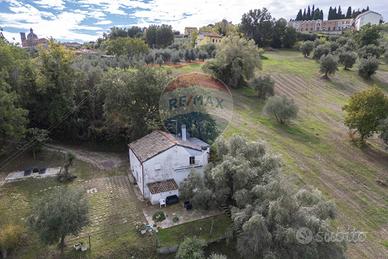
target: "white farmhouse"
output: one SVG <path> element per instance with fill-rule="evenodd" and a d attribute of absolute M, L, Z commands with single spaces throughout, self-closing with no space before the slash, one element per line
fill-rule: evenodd
<path fill-rule="evenodd" d="M 374 25 L 378 25 L 383 19 L 382 15 L 376 12 L 372 11 L 366 11 L 366 12 L 359 14 L 354 20 L 354 24 L 355 28 L 357 31 L 360 30 L 361 27 L 368 24 Z"/>
<path fill-rule="evenodd" d="M 197 138 L 191 138 L 187 136 L 185 124 L 182 128 L 181 137 L 177 137 L 169 133 L 161 131 L 155 131 L 134 142 L 129 145 L 129 151 L 130 169 L 144 198 L 149 199 L 152 204 L 158 204 L 161 199 L 165 199 L 169 196 L 175 195 L 179 196 L 178 189 L 179 184 L 186 178 L 191 171 L 203 175 L 204 168 L 208 163 L 209 152 L 210 148 L 208 144 Z"/>

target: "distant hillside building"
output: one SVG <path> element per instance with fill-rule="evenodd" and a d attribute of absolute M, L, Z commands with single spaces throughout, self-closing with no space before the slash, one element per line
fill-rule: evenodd
<path fill-rule="evenodd" d="M 329 34 L 339 34 L 343 31 L 352 29 L 359 30 L 363 26 L 367 24 L 378 25 L 382 20 L 382 16 L 375 12 L 371 11 L 367 11 L 359 15 L 354 19 L 353 18 L 347 19 L 325 20 L 315 20 L 297 21 L 291 20 L 287 25 L 294 28 L 297 32 L 308 33 L 313 33 L 317 32 Z"/>
<path fill-rule="evenodd" d="M 186 36 L 190 36 L 194 33 L 198 33 L 198 28 L 196 27 L 185 27 L 184 32 L 184 33 Z"/>
<path fill-rule="evenodd" d="M 25 48 L 35 49 L 36 47 L 40 45 L 46 47 L 48 46 L 48 40 L 44 38 L 38 38 L 38 36 L 37 35 L 33 33 L 33 29 L 31 27 L 30 32 L 26 38 L 26 36 L 24 32 L 20 32 L 21 38 L 22 47 Z"/>
<path fill-rule="evenodd" d="M 212 43 L 212 44 L 216 44 L 220 43 L 223 37 L 219 34 L 212 32 L 202 32 L 204 33 L 200 33 L 197 38 L 196 41 L 195 45 L 198 46 L 199 46 Z"/>
<path fill-rule="evenodd" d="M 380 24 L 383 20 L 383 19 L 382 15 L 376 12 L 372 11 L 366 11 L 366 12 L 359 14 L 354 20 L 354 26 L 356 30 L 358 30 L 363 26 L 367 24 Z"/>

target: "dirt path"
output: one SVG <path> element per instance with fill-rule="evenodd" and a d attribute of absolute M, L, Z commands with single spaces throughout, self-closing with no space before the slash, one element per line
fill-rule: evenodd
<path fill-rule="evenodd" d="M 119 167 L 125 164 L 126 160 L 124 155 L 118 153 L 106 152 L 98 152 L 86 150 L 78 147 L 73 147 L 58 145 L 54 145 L 50 144 L 45 146 L 47 150 L 65 153 L 71 152 L 75 155 L 77 159 L 91 164 L 99 169 L 104 170 L 111 170 Z"/>

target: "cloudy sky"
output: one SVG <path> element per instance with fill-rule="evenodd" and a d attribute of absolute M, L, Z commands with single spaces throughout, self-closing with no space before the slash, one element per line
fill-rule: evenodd
<path fill-rule="evenodd" d="M 249 0 L 0 0 L 0 27 L 4 29 L 3 33 L 9 41 L 20 41 L 19 32 L 23 31 L 27 32 L 31 27 L 39 37 L 52 37 L 58 40 L 83 42 L 95 40 L 113 26 L 128 26 L 132 25 L 145 26 L 151 24 L 170 24 L 176 29 L 182 31 L 185 26 L 200 26 L 226 19 L 235 23 L 240 21 L 242 14 L 252 9 L 267 7 L 274 17 L 294 18 L 298 10 L 312 4 L 324 10 L 325 19 L 330 5 L 340 4 L 344 13 L 349 5 L 356 9 L 367 7 L 364 0 L 347 0 L 339 1 L 318 0 L 314 1 L 302 0 L 290 0 L 286 1 L 276 0 L 261 0 L 257 1 Z M 370 9 L 381 13 L 386 21 L 388 18 L 388 6 L 385 0 L 373 0 L 368 2 Z"/>

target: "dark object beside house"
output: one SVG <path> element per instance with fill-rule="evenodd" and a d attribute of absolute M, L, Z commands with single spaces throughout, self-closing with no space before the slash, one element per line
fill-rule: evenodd
<path fill-rule="evenodd" d="M 46 173 L 47 168 L 43 168 L 39 169 L 39 174 L 43 174 Z"/>
<path fill-rule="evenodd" d="M 168 205 L 175 204 L 179 202 L 179 199 L 177 195 L 171 195 L 173 196 L 168 196 L 166 199 L 166 204 Z"/>
<path fill-rule="evenodd" d="M 32 173 L 39 173 L 39 168 L 33 168 L 32 171 Z"/>
<path fill-rule="evenodd" d="M 192 210 L 192 205 L 190 201 L 185 201 L 184 204 L 184 208 L 187 210 Z"/>

